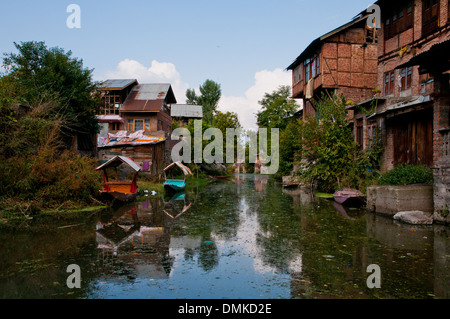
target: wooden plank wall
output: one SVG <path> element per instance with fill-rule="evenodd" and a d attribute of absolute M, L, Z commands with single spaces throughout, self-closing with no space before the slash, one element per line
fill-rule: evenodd
<path fill-rule="evenodd" d="M 425 111 L 415 112 L 411 114 L 401 116 L 390 122 L 393 126 L 394 146 L 394 165 L 404 164 L 421 165 L 427 165 L 431 167 L 433 164 L 433 142 L 432 138 L 433 130 L 433 122 L 432 111 Z"/>
<path fill-rule="evenodd" d="M 150 163 L 150 167 L 148 172 L 153 176 L 157 176 L 162 173 L 165 164 L 164 161 L 164 143 L 160 143 L 156 144 L 136 146 L 118 146 L 113 148 L 103 149 L 99 149 L 98 155 L 100 160 L 108 160 L 118 155 L 125 156 L 130 158 L 136 162 L 142 167 L 144 161 L 148 161 Z"/>

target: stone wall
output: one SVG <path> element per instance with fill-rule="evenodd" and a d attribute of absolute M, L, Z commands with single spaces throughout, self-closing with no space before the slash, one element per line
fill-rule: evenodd
<path fill-rule="evenodd" d="M 420 211 L 432 213 L 434 212 L 433 196 L 433 186 L 429 185 L 408 185 L 406 186 L 371 186 L 367 188 L 367 208 L 374 212 L 389 215 L 394 215 L 399 212 L 404 211 Z"/>

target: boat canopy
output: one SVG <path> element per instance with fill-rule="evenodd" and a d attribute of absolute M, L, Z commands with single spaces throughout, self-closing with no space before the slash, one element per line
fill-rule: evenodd
<path fill-rule="evenodd" d="M 131 158 L 122 156 L 116 156 L 100 166 L 96 168 L 96 170 L 100 170 L 105 169 L 112 167 L 117 167 L 122 164 L 126 164 L 131 167 L 131 168 L 137 172 L 141 171 L 141 169 L 140 165 L 133 161 Z"/>
<path fill-rule="evenodd" d="M 180 162 L 175 162 L 171 164 L 164 169 L 165 172 L 169 170 L 175 166 L 178 166 L 183 172 L 185 176 L 192 175 L 192 173 L 190 169 L 186 166 L 184 165 Z"/>

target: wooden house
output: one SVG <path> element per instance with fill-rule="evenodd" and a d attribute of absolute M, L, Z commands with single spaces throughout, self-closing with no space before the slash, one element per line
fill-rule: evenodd
<path fill-rule="evenodd" d="M 140 84 L 135 80 L 107 80 L 100 89 L 105 103 L 97 116 L 102 129 L 98 138 L 98 157 L 102 160 L 108 160 L 113 157 L 119 155 L 130 157 L 143 167 L 143 171 L 155 175 L 161 174 L 164 167 L 170 160 L 171 143 L 170 138 L 172 131 L 172 119 L 170 113 L 171 105 L 176 103 L 176 99 L 170 84 Z"/>
<path fill-rule="evenodd" d="M 381 29 L 377 30 L 378 42 L 378 75 L 377 86 L 380 92 L 369 99 L 349 108 L 355 111 L 355 123 L 357 123 L 356 138 L 364 148 L 369 148 L 377 128 L 381 133 L 385 147 L 382 169 L 387 170 L 401 164 L 423 164 L 432 167 L 436 162 L 436 139 L 441 140 L 440 136 L 436 134 L 436 117 L 439 116 L 434 109 L 436 98 L 436 77 L 446 72 L 446 64 L 430 61 L 435 66 L 432 72 L 408 61 L 444 41 L 448 40 L 450 36 L 449 11 L 449 0 L 410 0 L 388 1 L 382 0 L 375 3 L 381 7 Z"/>
<path fill-rule="evenodd" d="M 372 91 L 377 84 L 377 41 L 376 34 L 366 26 L 367 15 L 361 14 L 348 23 L 314 40 L 286 69 L 292 71 L 292 98 L 303 100 L 303 115 L 315 113 L 314 100 L 320 98 L 323 92 L 334 93 L 338 95 L 343 94 L 347 99 L 357 103 L 370 98 Z"/>

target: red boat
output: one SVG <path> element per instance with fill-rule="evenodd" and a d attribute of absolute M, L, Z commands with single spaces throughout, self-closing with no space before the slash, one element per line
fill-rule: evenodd
<path fill-rule="evenodd" d="M 137 178 L 138 174 L 141 170 L 141 167 L 131 159 L 127 157 L 121 156 L 116 156 L 110 160 L 97 168 L 95 170 L 102 170 L 104 174 L 103 179 L 103 189 L 99 191 L 101 196 L 107 200 L 115 202 L 127 202 L 136 200 L 138 187 L 137 186 Z M 132 172 L 134 172 L 132 181 L 119 181 L 119 176 L 117 167 L 123 164 L 128 165 Z M 114 181 L 110 181 L 107 172 L 107 168 L 111 168 L 115 169 L 116 176 Z"/>
<path fill-rule="evenodd" d="M 333 195 L 334 200 L 340 204 L 350 206 L 357 206 L 355 207 L 361 206 L 365 204 L 365 196 L 359 191 L 354 189 L 348 188 L 343 188 L 343 189 L 336 191 Z"/>

